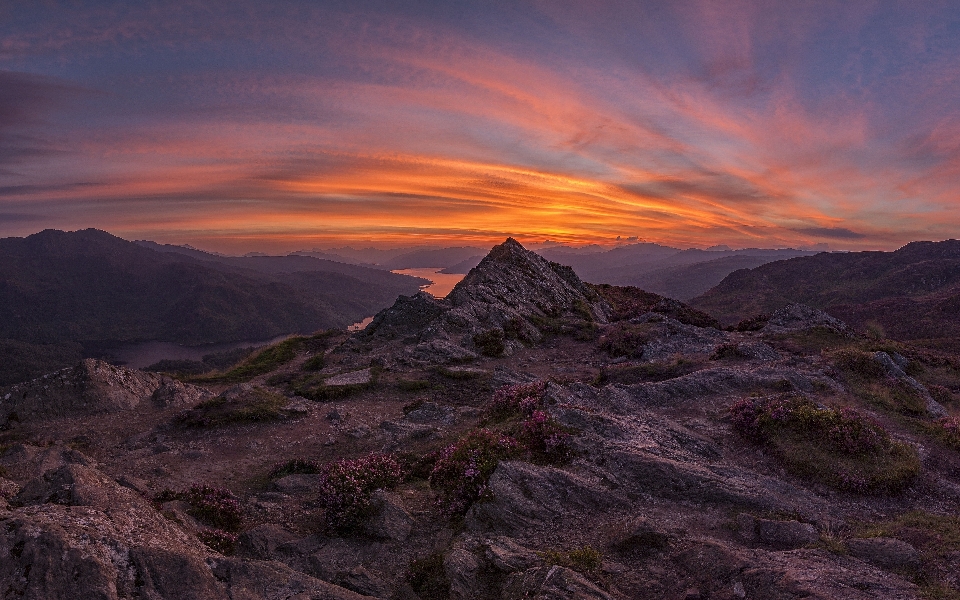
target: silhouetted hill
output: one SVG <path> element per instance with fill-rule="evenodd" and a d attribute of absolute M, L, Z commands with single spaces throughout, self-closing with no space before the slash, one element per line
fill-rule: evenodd
<path fill-rule="evenodd" d="M 728 274 L 738 269 L 754 267 L 769 262 L 816 254 L 810 251 L 787 249 L 702 250 L 696 249 L 682 250 L 652 243 L 641 243 L 617 247 L 607 251 L 584 253 L 561 247 L 543 249 L 537 252 L 549 260 L 570 265 L 579 276 L 586 281 L 636 287 L 672 298 L 684 301 L 703 293 L 718 283 Z"/>
<path fill-rule="evenodd" d="M 420 250 L 403 254 L 390 259 L 381 264 L 390 269 L 427 268 L 432 267 L 443 268 L 451 266 L 477 255 L 483 255 L 487 250 L 474 247 L 449 247 L 445 248 L 426 250 Z"/>
<path fill-rule="evenodd" d="M 856 327 L 864 328 L 870 322 L 878 323 L 889 336 L 901 339 L 940 338 L 960 335 L 960 241 L 950 240 L 941 242 L 913 242 L 894 252 L 826 253 L 767 264 L 750 270 L 741 270 L 730 274 L 718 285 L 701 296 L 690 301 L 691 305 L 715 315 L 726 324 L 761 313 L 769 313 L 792 302 L 799 302 L 822 309 Z"/>
<path fill-rule="evenodd" d="M 0 337 L 32 344 L 58 344 L 69 342 L 156 340 L 193 344 L 269 338 L 277 335 L 346 326 L 387 306 L 401 293 L 415 293 L 422 280 L 381 271 L 306 257 L 260 257 L 231 259 L 210 255 L 212 260 L 200 260 L 182 253 L 159 252 L 93 229 L 74 232 L 47 230 L 25 238 L 0 238 Z M 36 348 L 37 356 L 51 356 L 50 349 Z"/>

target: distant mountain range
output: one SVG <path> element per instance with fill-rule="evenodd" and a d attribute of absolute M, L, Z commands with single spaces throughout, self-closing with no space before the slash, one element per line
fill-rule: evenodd
<path fill-rule="evenodd" d="M 728 324 L 762 313 L 769 313 L 791 302 L 800 302 L 825 311 L 857 328 L 872 328 L 893 338 L 905 340 L 936 339 L 960 339 L 960 241 L 950 240 L 939 242 L 913 242 L 894 252 L 827 253 L 771 263 L 753 269 L 734 271 L 714 288 L 690 301 L 691 305 L 708 312 Z"/>
<path fill-rule="evenodd" d="M 738 269 L 754 267 L 771 262 L 802 256 L 812 256 L 817 252 L 789 249 L 701 250 L 697 249 L 682 250 L 652 243 L 641 243 L 622 246 L 606 251 L 586 253 L 572 251 L 563 247 L 542 249 L 537 252 L 549 260 L 571 266 L 580 278 L 593 283 L 605 283 L 624 286 L 635 286 L 647 291 L 683 301 L 698 296 L 719 283 L 728 274 Z"/>
<path fill-rule="evenodd" d="M 271 257 L 225 257 L 183 247 L 130 242 L 95 229 L 72 232 L 48 230 L 23 238 L 0 238 L 0 339 L 7 340 L 0 353 L 24 354 L 27 343 L 36 357 L 59 357 L 64 345 L 149 340 L 194 344 L 264 339 L 280 335 L 348 325 L 390 305 L 399 294 L 414 294 L 426 280 L 391 273 L 386 271 L 303 256 Z"/>

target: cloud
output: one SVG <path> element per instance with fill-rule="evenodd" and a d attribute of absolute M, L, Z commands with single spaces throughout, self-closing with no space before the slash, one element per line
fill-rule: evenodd
<path fill-rule="evenodd" d="M 814 237 L 850 240 L 855 240 L 867 238 L 866 234 L 856 232 L 846 228 L 838 227 L 813 227 L 809 228 L 794 228 L 790 230 Z"/>

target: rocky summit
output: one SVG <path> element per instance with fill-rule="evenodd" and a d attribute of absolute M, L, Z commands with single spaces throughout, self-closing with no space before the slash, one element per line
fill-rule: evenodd
<path fill-rule="evenodd" d="M 223 371 L 199 375 L 147 373 L 92 361 L 0 390 L 0 589 L 4 598 L 281 599 L 383 598 L 388 599 L 894 599 L 960 598 L 960 356 L 862 334 L 820 310 L 794 304 L 725 328 L 703 311 L 635 288 L 585 284 L 570 270 L 507 240 L 483 259 L 445 299 L 403 295 L 361 332 L 330 330 L 288 338 Z"/>

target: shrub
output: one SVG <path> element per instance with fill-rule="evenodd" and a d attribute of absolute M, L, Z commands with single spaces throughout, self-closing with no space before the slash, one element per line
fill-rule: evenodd
<path fill-rule="evenodd" d="M 480 353 L 486 356 L 495 357 L 499 357 L 503 355 L 506 349 L 504 341 L 504 331 L 498 328 L 495 328 L 473 335 L 473 341 Z"/>
<path fill-rule="evenodd" d="M 283 409 L 288 402 L 287 398 L 260 388 L 256 388 L 247 393 L 232 400 L 221 395 L 199 403 L 192 409 L 180 413 L 174 420 L 177 424 L 187 427 L 211 427 L 239 423 L 266 422 L 278 420 L 284 417 Z"/>
<path fill-rule="evenodd" d="M 322 472 L 322 466 L 315 461 L 305 459 L 295 458 L 274 466 L 269 475 L 271 479 L 278 478 L 293 474 L 318 474 Z"/>
<path fill-rule="evenodd" d="M 503 326 L 504 335 L 508 339 L 513 339 L 518 340 L 525 344 L 533 343 L 533 334 L 524 320 L 518 317 L 513 317 L 506 322 Z"/>
<path fill-rule="evenodd" d="M 450 586 L 443 564 L 443 555 L 439 553 L 434 553 L 422 559 L 415 560 L 410 564 L 406 578 L 407 582 L 421 600 L 445 600 L 449 598 Z"/>
<path fill-rule="evenodd" d="M 820 406 L 801 396 L 792 395 L 740 400 L 729 409 L 734 429 L 742 436 L 754 442 L 769 445 L 790 470 L 797 475 L 806 476 L 840 489 L 862 493 L 896 491 L 908 484 L 919 471 L 919 459 L 915 450 L 907 444 L 894 441 L 881 425 L 855 410 Z"/>
<path fill-rule="evenodd" d="M 239 501 L 233 493 L 223 488 L 217 488 L 202 484 L 195 484 L 187 491 L 181 493 L 180 499 L 188 502 L 191 506 L 190 514 L 199 520 L 220 529 L 227 531 L 238 531 L 242 526 L 243 521 L 241 507 Z"/>
<path fill-rule="evenodd" d="M 200 541 L 213 550 L 225 555 L 233 554 L 238 538 L 237 534 L 219 529 L 205 529 L 198 532 L 197 536 Z"/>
<path fill-rule="evenodd" d="M 760 331 L 770 321 L 770 314 L 760 314 L 758 315 L 741 320 L 736 326 L 731 329 L 741 332 L 752 331 Z"/>
<path fill-rule="evenodd" d="M 238 365 L 223 374 L 199 378 L 202 381 L 212 383 L 232 383 L 247 380 L 259 375 L 265 374 L 294 359 L 297 353 L 303 346 L 307 338 L 300 336 L 294 336 L 278 343 L 267 347 Z"/>
<path fill-rule="evenodd" d="M 599 340 L 599 348 L 612 357 L 624 357 L 638 359 L 643 356 L 643 346 L 651 340 L 653 330 L 649 324 L 617 324 Z"/>
<path fill-rule="evenodd" d="M 551 464 L 561 464 L 567 462 L 572 456 L 572 449 L 570 445 L 571 434 L 559 423 L 544 411 L 535 409 L 530 416 L 521 422 L 517 439 L 521 447 L 527 452 L 529 459 L 535 462 Z"/>
<path fill-rule="evenodd" d="M 945 417 L 940 419 L 937 423 L 941 431 L 941 436 L 949 445 L 960 451 L 960 418 L 954 417 Z"/>
<path fill-rule="evenodd" d="M 306 360 L 301 366 L 301 370 L 306 371 L 318 371 L 323 369 L 325 365 L 325 357 L 323 353 L 317 354 Z"/>
<path fill-rule="evenodd" d="M 368 515 L 372 493 L 379 489 L 389 489 L 395 487 L 402 480 L 402 471 L 399 463 L 391 454 L 373 453 L 364 457 L 353 459 L 344 459 L 325 465 L 321 470 L 319 488 L 319 502 L 326 510 L 325 524 L 329 530 L 339 532 L 348 532 L 358 527 Z"/>
<path fill-rule="evenodd" d="M 518 449 L 516 440 L 486 429 L 477 429 L 470 432 L 455 443 L 440 450 L 437 454 L 436 461 L 429 477 L 430 486 L 440 492 L 439 503 L 451 514 L 464 514 L 473 502 L 487 497 L 488 491 L 487 484 L 499 461 L 516 456 Z"/>
<path fill-rule="evenodd" d="M 492 399 L 487 405 L 485 413 L 486 419 L 497 422 L 518 416 L 529 416 L 537 409 L 543 407 L 543 396 L 546 389 L 546 382 L 538 381 L 530 384 L 520 384 L 502 387 L 495 392 Z"/>
<path fill-rule="evenodd" d="M 179 500 L 190 504 L 189 514 L 200 521 L 217 529 L 225 531 L 238 531 L 242 526 L 243 522 L 241 504 L 234 494 L 228 490 L 221 488 L 216 488 L 203 484 L 193 484 L 189 490 L 177 492 L 167 489 L 160 492 L 154 499 L 154 504 L 158 505 L 170 501 Z"/>

